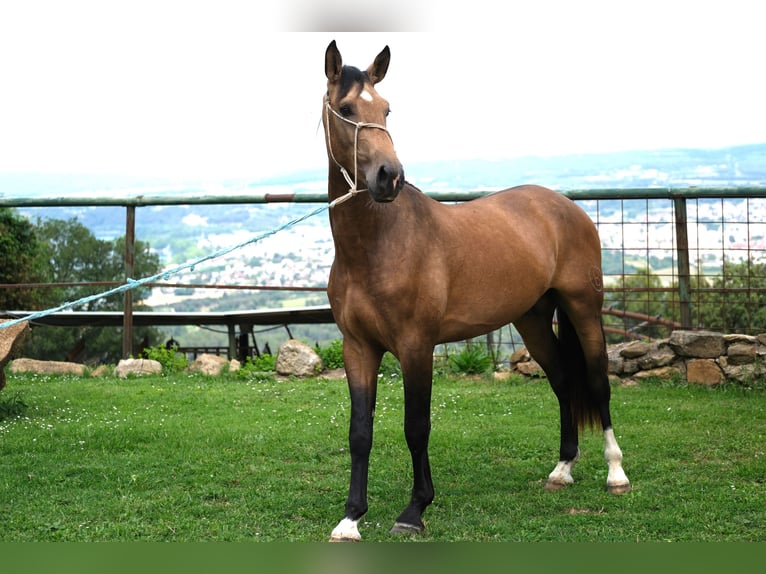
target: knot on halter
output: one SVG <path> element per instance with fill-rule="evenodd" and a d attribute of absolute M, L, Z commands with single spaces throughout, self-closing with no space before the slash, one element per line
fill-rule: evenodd
<path fill-rule="evenodd" d="M 358 137 L 360 129 L 367 127 L 383 130 L 390 137 L 387 127 L 381 124 L 362 122 L 355 122 L 341 115 L 331 107 L 328 99 L 326 97 L 325 102 L 325 123 L 327 135 L 328 150 L 331 158 L 338 167 L 349 186 L 348 192 L 342 196 L 337 198 L 330 203 L 330 207 L 334 207 L 349 200 L 359 193 L 367 190 L 367 188 L 361 189 L 358 188 Z M 330 132 L 330 127 L 329 116 L 330 112 L 343 121 L 355 127 L 354 138 L 354 178 L 352 179 L 348 171 L 335 157 L 332 148 L 332 140 Z"/>

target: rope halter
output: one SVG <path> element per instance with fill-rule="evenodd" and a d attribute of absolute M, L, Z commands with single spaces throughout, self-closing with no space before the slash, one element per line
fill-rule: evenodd
<path fill-rule="evenodd" d="M 334 207 L 352 198 L 359 193 L 367 190 L 367 188 L 362 189 L 358 189 L 358 139 L 359 131 L 363 128 L 373 128 L 382 130 L 392 139 L 386 127 L 382 124 L 363 122 L 355 122 L 345 117 L 336 111 L 330 105 L 329 100 L 326 96 L 325 101 L 325 123 L 327 134 L 328 150 L 332 159 L 339 168 L 344 178 L 350 187 L 347 193 L 337 198 L 330 203 L 330 207 Z M 335 157 L 332 148 L 332 140 L 330 130 L 330 112 L 341 120 L 355 127 L 354 138 L 354 178 L 352 179 L 348 171 Z"/>

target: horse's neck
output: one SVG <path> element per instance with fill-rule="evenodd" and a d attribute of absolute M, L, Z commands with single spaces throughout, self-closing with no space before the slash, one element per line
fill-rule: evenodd
<path fill-rule="evenodd" d="M 379 204 L 373 201 L 366 191 L 360 193 L 346 201 L 332 207 L 330 213 L 331 227 L 335 245 L 336 258 L 344 259 L 350 262 L 360 257 L 365 259 L 374 254 L 378 248 L 384 249 L 387 244 L 386 236 L 396 236 L 396 229 L 401 223 L 406 214 L 397 208 L 395 204 L 409 201 L 407 189 L 391 204 Z M 348 190 L 348 184 L 340 174 L 335 175 L 331 170 L 328 193 L 330 200 L 343 196 Z"/>

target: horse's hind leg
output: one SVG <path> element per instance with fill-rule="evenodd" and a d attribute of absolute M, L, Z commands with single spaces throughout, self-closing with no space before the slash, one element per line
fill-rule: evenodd
<path fill-rule="evenodd" d="M 594 419 L 598 419 L 603 430 L 605 442 L 605 457 L 608 465 L 607 488 L 611 493 L 620 494 L 627 492 L 632 488 L 622 466 L 622 453 L 616 439 L 612 424 L 610 410 L 611 389 L 609 384 L 605 340 L 600 315 L 600 305 L 578 306 L 569 301 L 568 310 L 559 312 L 559 339 L 563 352 L 567 357 L 568 368 L 581 373 L 577 381 L 572 382 L 577 390 L 578 398 L 575 410 L 579 426 L 583 426 Z"/>
<path fill-rule="evenodd" d="M 552 329 L 552 319 L 556 304 L 549 293 L 514 324 L 524 340 L 526 348 L 543 369 L 558 400 L 560 417 L 560 438 L 559 461 L 548 477 L 545 489 L 556 490 L 573 482 L 571 471 L 579 454 L 577 425 L 572 417 L 571 400 L 557 338 Z"/>

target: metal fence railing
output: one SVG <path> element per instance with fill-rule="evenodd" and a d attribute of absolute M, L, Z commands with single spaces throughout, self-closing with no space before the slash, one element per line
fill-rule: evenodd
<path fill-rule="evenodd" d="M 605 293 L 605 327 L 611 342 L 634 338 L 664 338 L 674 329 L 707 329 L 733 333 L 757 334 L 766 332 L 766 187 L 737 187 L 733 188 L 635 189 L 610 189 L 576 190 L 562 192 L 583 207 L 597 226 L 602 240 Z M 294 203 L 318 203 L 328 200 L 323 193 L 219 196 L 175 196 L 19 198 L 0 197 L 0 207 L 103 206 L 121 205 L 126 208 L 126 277 L 129 276 L 137 207 L 159 205 Z M 467 201 L 490 192 L 461 192 L 427 193 L 439 201 Z M 495 342 L 513 347 L 521 343 L 512 331 L 499 331 L 490 338 Z M 132 304 L 128 291 L 126 295 L 124 328 L 127 333 L 131 326 L 130 316 Z M 285 285 L 276 288 L 291 289 Z"/>

